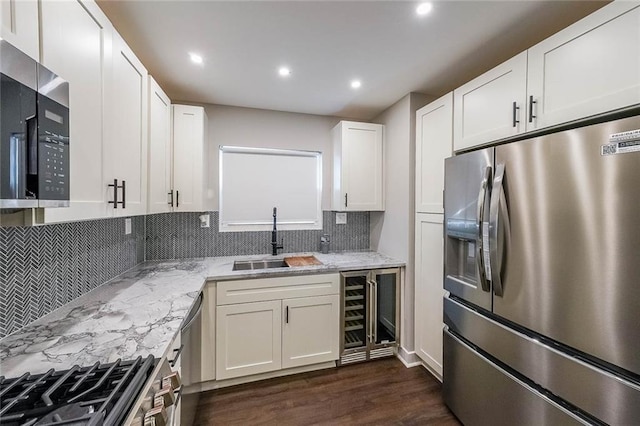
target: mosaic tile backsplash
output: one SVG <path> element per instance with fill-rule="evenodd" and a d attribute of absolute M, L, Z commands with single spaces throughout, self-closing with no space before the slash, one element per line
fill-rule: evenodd
<path fill-rule="evenodd" d="M 145 216 L 132 217 L 132 233 L 125 236 L 125 218 L 117 218 L 32 227 L 12 227 L 0 228 L 0 338 L 13 332 L 87 292 L 136 265 L 144 260 Z"/>
<path fill-rule="evenodd" d="M 263 254 L 267 255 L 271 253 L 271 231 L 247 232 L 218 232 L 218 211 L 209 212 L 211 227 L 201 229 L 199 217 L 202 213 L 162 213 L 147 216 L 146 229 L 146 260 L 174 259 L 198 257 L 213 257 Z M 323 230 L 287 231 L 278 231 L 278 240 L 284 238 L 284 249 L 280 253 L 320 251 L 320 237 L 325 233 L 330 235 L 330 251 L 349 251 L 368 250 L 370 247 L 369 212 L 347 212 L 347 224 L 335 225 L 335 212 L 325 211 L 323 215 Z"/>
<path fill-rule="evenodd" d="M 31 227 L 0 227 L 0 339 L 95 288 L 145 260 L 152 260 L 263 254 L 271 254 L 271 232 L 218 232 L 218 212 L 209 212 L 211 228 L 200 228 L 199 213 L 169 213 L 132 217 L 132 234 L 125 235 L 125 217 Z M 330 235 L 330 251 L 356 251 L 369 249 L 369 212 L 350 212 L 344 225 L 335 225 L 335 212 L 325 211 L 323 215 L 323 230 L 303 231 L 278 231 L 278 238 L 284 238 L 284 253 L 319 251 L 320 237 L 326 233 Z"/>

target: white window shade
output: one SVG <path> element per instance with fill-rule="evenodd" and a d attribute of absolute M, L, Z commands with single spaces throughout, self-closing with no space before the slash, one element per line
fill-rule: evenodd
<path fill-rule="evenodd" d="M 273 208 L 277 207 L 277 225 L 279 230 L 310 229 L 322 229 L 321 197 L 322 193 L 322 154 L 318 152 L 220 146 L 220 231 L 247 231 L 270 230 L 273 225 Z"/>

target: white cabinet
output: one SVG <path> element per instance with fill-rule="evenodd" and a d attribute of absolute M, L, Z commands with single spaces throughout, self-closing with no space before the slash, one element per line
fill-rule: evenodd
<path fill-rule="evenodd" d="M 76 1 L 42 1 L 41 7 L 42 63 L 47 67 L 69 82 L 70 94 L 70 138 L 71 142 L 70 157 L 70 207 L 45 209 L 40 220 L 46 223 L 97 218 L 102 218 L 109 214 L 107 203 L 107 192 L 104 179 L 106 161 L 103 155 L 105 147 L 104 131 L 105 125 L 104 94 L 106 90 L 106 74 L 111 66 L 111 40 L 113 31 L 108 20 L 94 2 L 81 3 Z"/>
<path fill-rule="evenodd" d="M 38 0 L 0 0 L 0 36 L 5 40 L 25 53 L 34 59 L 39 61 L 39 27 Z M 49 1 L 42 1 L 43 6 Z"/>
<path fill-rule="evenodd" d="M 149 99 L 148 103 L 149 109 L 149 126 L 148 130 L 149 142 L 148 187 L 148 213 L 159 213 L 171 211 L 170 198 L 172 170 L 171 118 L 171 101 L 154 79 L 150 75 L 148 79 L 149 85 L 148 89 Z"/>
<path fill-rule="evenodd" d="M 384 211 L 383 137 L 384 126 L 379 124 L 362 123 L 346 121 L 341 121 L 333 130 L 333 175 L 332 210 L 341 211 Z"/>
<path fill-rule="evenodd" d="M 216 334 L 215 379 L 222 380 L 264 373 L 282 369 L 312 365 L 335 361 L 339 357 L 340 309 L 340 274 L 301 276 L 218 282 L 216 290 Z"/>
<path fill-rule="evenodd" d="M 218 380 L 267 372 L 281 369 L 281 300 L 276 300 L 269 301 L 217 306 L 216 323 L 217 336 L 216 349 L 216 376 Z"/>
<path fill-rule="evenodd" d="M 113 214 L 124 216 L 145 214 L 147 206 L 147 112 L 147 91 L 148 85 L 146 69 L 118 34 L 114 32 L 111 73 L 108 94 L 106 101 L 107 116 L 106 125 L 106 144 L 105 149 L 106 157 L 106 183 L 105 188 L 108 192 L 108 199 L 113 202 L 117 195 L 117 201 L 125 204 L 109 204 L 113 209 Z M 125 188 L 107 187 L 116 179 L 119 186 L 126 182 Z"/>
<path fill-rule="evenodd" d="M 531 48 L 528 52 L 528 103 L 533 107 L 527 114 L 527 130 L 546 127 L 640 103 L 640 5 L 636 2 L 613 2 Z"/>
<path fill-rule="evenodd" d="M 444 249 L 443 230 L 443 216 L 438 214 L 416 214 L 415 277 L 415 343 L 416 353 L 424 362 L 430 371 L 434 373 L 438 378 L 442 379 L 442 362 L 443 298 L 444 294 L 443 285 L 443 253 Z"/>
<path fill-rule="evenodd" d="M 444 169 L 444 159 L 452 155 L 453 125 L 453 94 L 452 92 L 417 110 L 416 118 L 416 211 L 427 213 L 443 213 Z"/>
<path fill-rule="evenodd" d="M 514 135 L 525 131 L 527 52 L 523 52 L 462 86 L 454 90 L 454 150 L 458 151 Z"/>
<path fill-rule="evenodd" d="M 207 116 L 203 107 L 182 105 L 173 105 L 173 146 L 172 153 L 173 157 L 172 178 L 173 202 L 173 210 L 181 212 L 196 211 L 205 211 L 209 209 L 212 195 L 208 185 L 208 146 L 207 133 L 208 123 Z"/>
<path fill-rule="evenodd" d="M 340 295 L 329 295 L 303 298 L 287 299 L 282 301 L 285 318 L 282 335 L 282 368 L 287 368 L 329 361 L 337 359 L 339 354 L 340 310 Z"/>

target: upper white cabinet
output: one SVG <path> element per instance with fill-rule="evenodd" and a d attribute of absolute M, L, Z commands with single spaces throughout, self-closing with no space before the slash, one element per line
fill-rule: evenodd
<path fill-rule="evenodd" d="M 526 83 L 527 63 L 527 53 L 523 52 L 462 86 L 454 91 L 454 149 L 457 151 L 517 134 L 525 130 Z"/>
<path fill-rule="evenodd" d="M 40 220 L 46 223 L 74 220 L 101 218 L 110 214 L 107 203 L 107 191 L 105 185 L 104 131 L 105 125 L 104 94 L 106 90 L 106 76 L 111 66 L 112 26 L 94 2 L 81 3 L 77 1 L 41 1 L 42 64 L 69 82 L 70 94 L 70 138 L 71 142 L 70 157 L 70 207 L 45 209 Z"/>
<path fill-rule="evenodd" d="M 183 105 L 173 105 L 173 141 L 172 194 L 169 201 L 172 202 L 173 211 L 187 212 L 192 211 L 205 211 L 210 208 L 211 196 L 208 184 L 208 143 L 207 136 L 208 122 L 204 107 Z"/>
<path fill-rule="evenodd" d="M 333 130 L 333 177 L 332 210 L 341 211 L 384 211 L 383 137 L 384 125 L 345 121 L 341 121 Z"/>
<path fill-rule="evenodd" d="M 0 0 L 0 36 L 16 47 L 36 60 L 40 60 L 39 45 L 38 6 L 38 0 Z M 42 1 L 43 7 L 49 1 Z"/>
<path fill-rule="evenodd" d="M 148 145 L 147 134 L 147 105 L 148 99 L 147 95 L 148 83 L 146 69 L 118 34 L 114 32 L 111 72 L 106 99 L 107 116 L 106 127 L 106 188 L 110 202 L 116 199 L 119 204 L 110 203 L 115 215 L 127 216 L 145 214 L 147 206 L 147 149 Z M 109 186 L 114 184 L 117 179 L 117 187 Z"/>
<path fill-rule="evenodd" d="M 546 127 L 640 103 L 640 5 L 636 2 L 613 2 L 528 50 L 528 92 L 527 130 Z"/>
<path fill-rule="evenodd" d="M 452 155 L 453 127 L 453 93 L 449 93 L 418 110 L 416 114 L 416 211 L 426 213 L 443 213 L 444 169 L 444 159 Z"/>
<path fill-rule="evenodd" d="M 443 215 L 435 214 L 416 214 L 415 277 L 415 351 L 431 371 L 441 379 L 442 373 L 443 345 L 442 341 L 443 317 L 443 254 L 444 250 L 443 229 Z"/>
<path fill-rule="evenodd" d="M 171 211 L 171 198 L 172 156 L 171 131 L 171 101 L 153 78 L 149 76 L 149 86 L 148 90 L 149 100 L 149 115 L 148 120 L 149 124 L 148 133 L 149 137 L 148 192 L 148 213 L 159 213 Z"/>

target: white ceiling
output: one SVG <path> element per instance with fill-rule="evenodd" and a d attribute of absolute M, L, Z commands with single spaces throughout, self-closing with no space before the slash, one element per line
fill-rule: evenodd
<path fill-rule="evenodd" d="M 415 12 L 418 1 L 257 1 L 97 0 L 100 6 L 173 101 L 187 101 L 346 117 L 366 120 L 372 118 L 411 91 L 437 96 L 442 95 L 602 6 L 604 1 L 438 1 L 428 16 L 418 17 Z M 197 52 L 205 58 L 201 66 L 190 63 L 188 52 Z M 276 72 L 281 65 L 289 65 L 293 74 L 284 80 Z M 355 91 L 348 84 L 354 77 L 362 80 L 362 87 Z"/>

